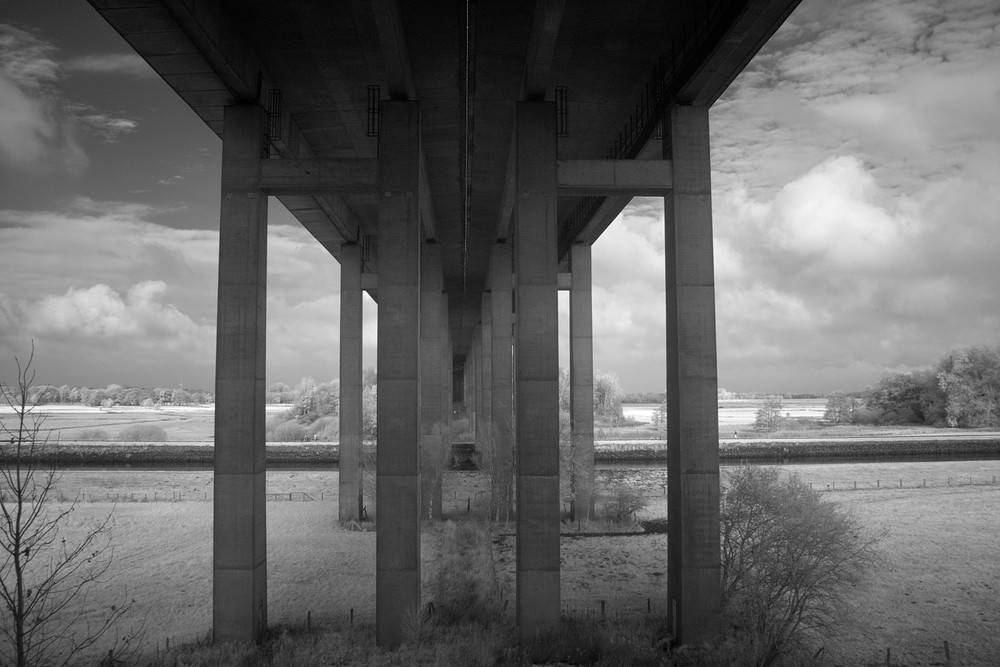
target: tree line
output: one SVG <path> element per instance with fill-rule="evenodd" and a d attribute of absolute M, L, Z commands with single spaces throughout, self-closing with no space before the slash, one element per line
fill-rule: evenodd
<path fill-rule="evenodd" d="M 930 367 L 906 372 L 892 372 L 884 374 L 878 383 L 858 393 L 835 392 L 829 396 L 825 416 L 826 420 L 833 423 L 888 424 L 922 424 L 947 427 L 990 428 L 1000 425 L 1000 345 L 970 347 L 951 351 Z"/>
<path fill-rule="evenodd" d="M 199 390 L 187 390 L 183 388 L 147 388 L 110 384 L 103 388 L 75 387 L 65 384 L 60 386 L 50 385 L 30 386 L 29 402 L 34 405 L 57 404 L 78 404 L 96 407 L 134 406 L 151 407 L 166 405 L 199 405 L 214 402 L 214 395 L 210 392 Z"/>

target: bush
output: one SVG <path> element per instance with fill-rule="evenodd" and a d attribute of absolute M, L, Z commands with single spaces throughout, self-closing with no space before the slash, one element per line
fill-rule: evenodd
<path fill-rule="evenodd" d="M 622 524 L 635 522 L 639 511 L 643 510 L 648 505 L 648 501 L 639 491 L 625 487 L 615 487 L 606 495 L 599 499 L 599 515 L 612 522 Z"/>
<path fill-rule="evenodd" d="M 162 442 L 167 440 L 166 431 L 160 426 L 153 424 L 136 424 L 123 429 L 118 435 L 118 440 L 124 442 Z"/>
<path fill-rule="evenodd" d="M 306 437 L 306 429 L 294 420 L 290 420 L 274 424 L 269 424 L 265 434 L 266 441 L 279 442 L 294 442 L 303 441 Z"/>
<path fill-rule="evenodd" d="M 722 541 L 721 565 L 724 620 L 740 641 L 747 643 L 747 664 L 765 665 L 806 648 L 816 633 L 832 625 L 845 608 L 845 595 L 878 561 L 877 545 L 882 535 L 865 535 L 859 521 L 850 513 L 824 500 L 796 476 L 782 478 L 777 468 L 745 466 L 730 474 L 721 507 Z"/>
<path fill-rule="evenodd" d="M 105 441 L 109 440 L 107 432 L 104 430 L 99 428 L 83 429 L 77 436 L 77 440 L 94 441 Z"/>

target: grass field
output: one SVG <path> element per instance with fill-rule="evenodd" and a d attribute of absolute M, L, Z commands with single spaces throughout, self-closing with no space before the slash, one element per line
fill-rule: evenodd
<path fill-rule="evenodd" d="M 995 518 L 1000 515 L 1000 486 L 988 482 L 1000 473 L 999 461 L 942 463 L 858 464 L 786 467 L 824 490 L 824 497 L 853 509 L 871 529 L 886 528 L 886 564 L 854 595 L 850 620 L 826 640 L 827 664 L 884 664 L 888 648 L 892 665 L 944 663 L 943 642 L 949 641 L 952 664 L 991 665 L 1000 653 L 1000 558 L 1000 535 Z M 59 488 L 68 496 L 86 494 L 73 517 L 77 525 L 115 511 L 116 572 L 113 585 L 96 593 L 90 601 L 95 608 L 113 602 L 113 594 L 124 586 L 148 619 L 150 649 L 204 637 L 211 627 L 211 516 L 212 478 L 210 472 L 80 471 L 63 473 Z M 337 527 L 337 472 L 276 471 L 268 473 L 268 517 L 269 623 L 301 625 L 310 613 L 313 625 L 345 624 L 353 608 L 356 623 L 374 619 L 374 533 L 348 531 Z M 576 537 L 567 533 L 562 541 L 564 610 L 579 614 L 599 614 L 601 599 L 608 614 L 624 617 L 644 615 L 650 603 L 655 613 L 663 612 L 666 538 L 662 535 Z M 643 516 L 666 516 L 659 470 L 613 468 L 598 472 L 601 486 L 627 485 L 644 489 L 651 501 Z M 461 516 L 483 483 L 470 473 L 449 473 L 446 477 L 446 510 Z M 499 579 L 513 596 L 513 538 L 498 538 L 495 549 Z M 435 575 L 440 527 L 423 533 L 425 582 Z M 853 491 L 851 479 L 870 482 Z M 896 480 L 895 484 L 875 486 L 875 480 Z"/>

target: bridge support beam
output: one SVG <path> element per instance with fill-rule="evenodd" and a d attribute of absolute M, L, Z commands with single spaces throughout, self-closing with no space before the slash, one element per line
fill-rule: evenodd
<path fill-rule="evenodd" d="M 488 441 L 492 436 L 492 384 L 493 362 L 492 333 L 492 293 L 485 290 L 482 296 L 481 308 L 480 339 L 481 343 L 479 352 L 480 364 L 480 394 L 477 435 L 477 442 L 480 449 L 488 445 Z"/>
<path fill-rule="evenodd" d="M 363 295 L 361 282 L 362 266 L 361 246 L 357 244 L 344 244 L 341 251 L 340 352 L 339 476 L 339 518 L 342 523 L 360 519 L 363 502 L 362 442 L 363 434 L 362 399 L 363 370 L 362 365 L 363 323 Z"/>
<path fill-rule="evenodd" d="M 496 520 L 506 522 L 512 517 L 514 484 L 513 467 L 513 423 L 513 372 L 512 269 L 511 246 L 505 243 L 498 243 L 494 247 L 491 259 L 491 275 L 492 373 L 491 410 L 492 424 L 490 457 L 493 480 L 492 488 L 494 495 L 493 504 Z"/>
<path fill-rule="evenodd" d="M 591 250 L 590 244 L 573 244 L 570 249 L 571 286 L 570 298 L 570 407 L 572 448 L 574 460 L 572 470 L 574 486 L 574 520 L 588 522 L 593 513 L 594 467 L 594 382 Z"/>
<path fill-rule="evenodd" d="M 443 469 L 446 463 L 446 420 L 442 410 L 442 373 L 438 370 L 443 367 L 442 320 L 446 318 L 442 300 L 443 278 L 441 262 L 441 248 L 437 244 L 425 243 L 421 246 L 420 353 L 421 357 L 420 389 L 421 393 L 421 518 L 441 519 L 441 486 Z"/>
<path fill-rule="evenodd" d="M 664 158 L 673 161 L 673 189 L 665 198 L 665 215 L 668 468 L 668 623 L 678 641 L 694 645 L 713 640 L 718 636 L 721 604 L 720 577 L 719 484 L 716 338 L 708 107 L 674 106 L 664 118 Z"/>
<path fill-rule="evenodd" d="M 515 272 L 516 276 L 515 393 L 517 463 L 516 486 L 517 518 L 516 577 L 518 634 L 522 644 L 558 624 L 560 612 L 558 344 L 558 312 L 556 128 L 555 104 L 546 102 L 518 102 L 516 109 L 516 149 Z"/>
<path fill-rule="evenodd" d="M 376 637 L 379 647 L 394 648 L 401 644 L 407 618 L 418 612 L 420 595 L 419 474 L 420 406 L 420 280 L 422 232 L 419 213 L 420 125 L 419 101 L 383 101 L 382 106 L 382 132 L 380 144 L 378 232 L 379 256 L 378 376 L 379 390 L 377 413 L 378 422 L 376 576 Z"/>
<path fill-rule="evenodd" d="M 217 327 L 213 553 L 213 637 L 216 642 L 259 640 L 267 627 L 265 468 L 265 376 L 267 197 L 260 192 L 260 160 L 263 139 L 261 129 L 264 110 L 258 105 L 226 106 L 224 115 Z"/>

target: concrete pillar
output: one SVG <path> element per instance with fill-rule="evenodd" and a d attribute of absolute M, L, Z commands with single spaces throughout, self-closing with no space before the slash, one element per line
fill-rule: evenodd
<path fill-rule="evenodd" d="M 477 440 L 481 449 L 492 436 L 492 309 L 492 296 L 490 292 L 483 292 L 481 306 L 480 347 L 480 384 L 481 388 L 480 393 L 481 399 L 478 419 Z"/>
<path fill-rule="evenodd" d="M 476 427 L 478 422 L 479 404 L 481 389 L 479 369 L 480 362 L 479 341 L 478 331 L 473 337 L 467 358 L 467 366 L 469 369 L 469 377 L 467 393 L 469 400 L 470 409 L 469 414 L 469 432 L 476 436 Z"/>
<path fill-rule="evenodd" d="M 421 517 L 429 519 L 441 519 L 441 491 L 442 471 L 446 464 L 445 429 L 441 406 L 443 354 L 442 337 L 442 323 L 446 314 L 442 309 L 441 291 L 443 286 L 440 245 L 424 243 L 421 248 L 420 350 L 421 356 L 420 390 L 421 394 Z"/>
<path fill-rule="evenodd" d="M 516 197 L 514 254 L 516 279 L 515 394 L 517 465 L 516 496 L 517 503 L 516 548 L 517 617 L 520 641 L 525 642 L 558 624 L 560 612 L 558 347 L 557 180 L 556 112 L 554 104 L 546 102 L 518 102 L 516 109 Z"/>
<path fill-rule="evenodd" d="M 420 114 L 419 101 L 382 101 L 382 133 L 380 138 L 378 232 L 379 268 L 377 447 L 376 637 L 379 647 L 394 648 L 402 642 L 406 620 L 418 611 L 420 592 L 419 531 L 420 299 L 421 229 L 419 215 Z"/>
<path fill-rule="evenodd" d="M 494 512 L 496 520 L 507 521 L 513 516 L 513 424 L 512 287 L 512 267 L 511 246 L 504 242 L 494 246 L 491 262 L 492 345 L 492 436 L 493 440 L 491 469 Z"/>
<path fill-rule="evenodd" d="M 708 107 L 678 106 L 670 109 L 664 120 L 664 158 L 673 161 L 674 189 L 665 198 L 665 213 L 668 476 L 668 623 L 677 639 L 685 644 L 698 644 L 715 639 L 718 633 L 721 603 L 720 580 L 719 485 L 715 309 Z"/>
<path fill-rule="evenodd" d="M 213 555 L 213 637 L 215 642 L 259 640 L 267 625 L 265 474 L 265 405 L 266 257 L 267 197 L 259 192 L 263 138 L 262 131 L 263 109 L 256 105 L 225 106 L 224 117 L 217 324 Z"/>
<path fill-rule="evenodd" d="M 361 286 L 361 246 L 357 244 L 344 244 L 341 251 L 340 359 L 339 456 L 339 517 L 341 522 L 360 520 L 363 503 L 363 464 L 362 449 L 363 427 L 362 395 L 363 387 L 362 349 L 363 337 L 363 294 Z"/>
<path fill-rule="evenodd" d="M 594 468 L 594 393 L 591 246 L 587 244 L 573 244 L 570 250 L 571 285 L 570 294 L 570 406 L 572 448 L 573 456 L 574 520 L 588 521 L 593 512 Z"/>
<path fill-rule="evenodd" d="M 447 293 L 441 292 L 441 310 L 442 314 L 441 325 L 442 356 L 441 375 L 442 390 L 441 395 L 441 406 L 442 422 L 447 428 L 447 433 L 450 437 L 453 409 L 453 355 L 448 314 L 449 310 L 449 299 Z"/>

